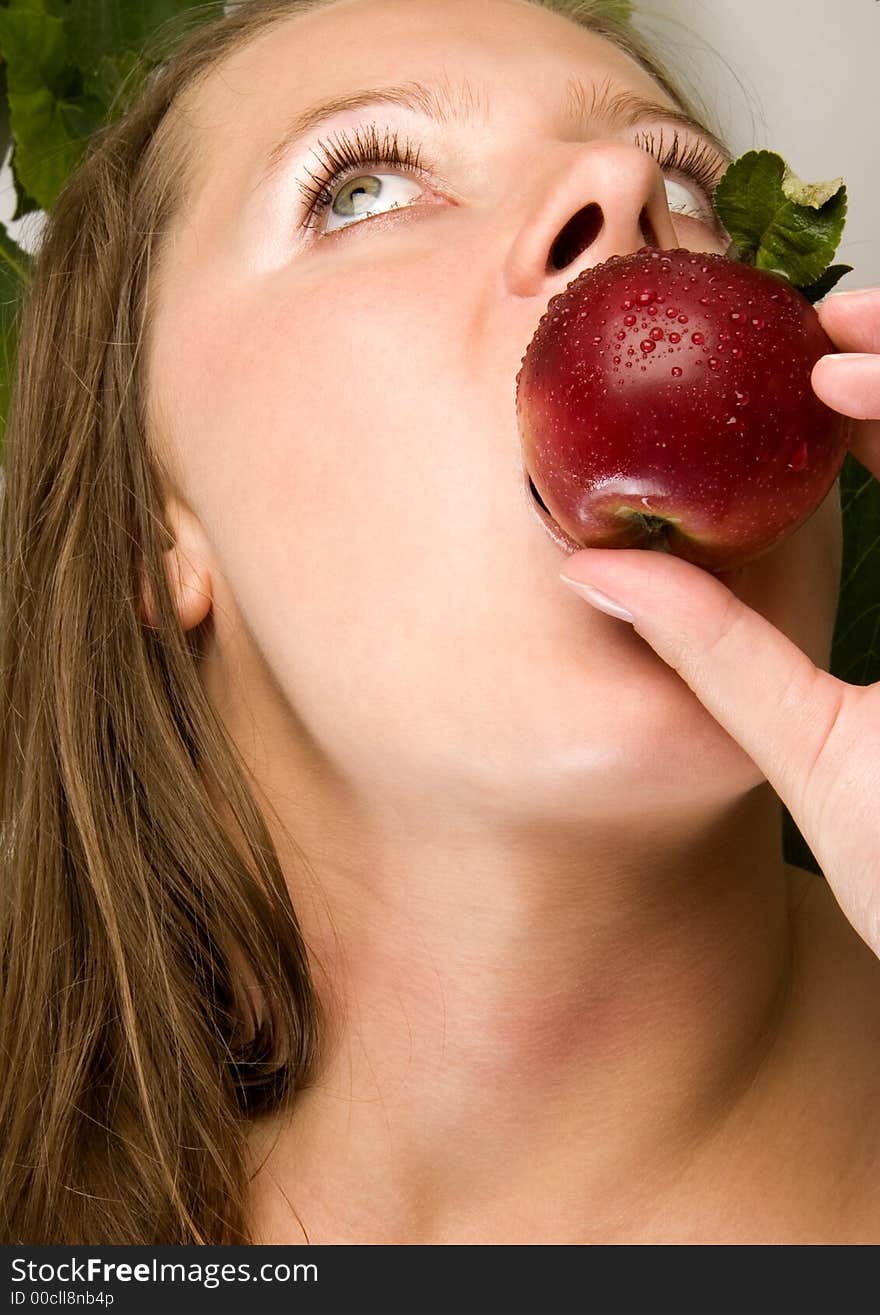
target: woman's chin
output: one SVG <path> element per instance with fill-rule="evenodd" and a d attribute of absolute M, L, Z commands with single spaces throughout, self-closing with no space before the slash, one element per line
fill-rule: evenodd
<path fill-rule="evenodd" d="M 616 663 L 594 646 L 583 655 L 556 656 L 543 681 L 536 679 L 536 670 L 485 700 L 468 708 L 467 719 L 479 713 L 479 722 L 468 735 L 459 720 L 454 740 L 435 725 L 445 743 L 433 760 L 435 769 L 445 760 L 449 772 L 443 793 L 524 820 L 545 817 L 561 824 L 630 817 L 636 822 L 646 808 L 679 816 L 721 805 L 752 790 L 765 779 L 754 763 L 708 712 L 675 672 L 666 666 L 624 623 L 616 623 L 630 635 L 626 662 Z"/>

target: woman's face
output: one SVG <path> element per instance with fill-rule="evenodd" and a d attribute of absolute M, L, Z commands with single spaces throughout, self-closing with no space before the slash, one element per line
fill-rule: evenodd
<path fill-rule="evenodd" d="M 763 778 L 690 692 L 630 628 L 588 608 L 557 580 L 565 555 L 547 535 L 527 496 L 515 412 L 515 381 L 523 353 L 549 301 L 583 269 L 645 244 L 724 250 L 699 184 L 650 157 L 639 133 L 670 141 L 677 127 L 652 115 L 628 124 L 624 96 L 675 107 L 647 73 L 612 45 L 558 14 L 515 0 L 345 0 L 276 26 L 215 70 L 192 98 L 183 121 L 197 169 L 197 189 L 168 250 L 151 349 L 151 384 L 179 489 L 200 528 L 199 548 L 211 572 L 215 625 L 205 673 L 228 718 L 282 777 L 306 741 L 361 798 L 383 807 L 455 808 L 522 821 L 542 813 L 581 819 L 728 797 L 752 788 Z M 746 573 L 737 590 L 820 661 L 826 661 L 836 597 L 839 531 L 835 493 L 807 526 Z M 317 104 L 405 83 L 414 105 L 376 103 L 343 110 L 303 131 L 262 179 L 266 156 L 293 122 Z M 325 189 L 314 182 L 328 154 L 356 138 L 388 145 L 419 152 L 420 164 L 356 162 Z M 572 217 L 589 204 L 600 206 L 604 223 L 554 253 L 554 241 Z M 307 215 L 305 191 L 320 193 L 330 207 Z M 677 126 L 684 147 L 701 140 L 693 130 Z"/>

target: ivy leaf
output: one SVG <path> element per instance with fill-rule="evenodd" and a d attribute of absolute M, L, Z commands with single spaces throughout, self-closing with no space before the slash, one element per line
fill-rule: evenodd
<path fill-rule="evenodd" d="M 0 47 L 7 63 L 8 92 L 12 130 L 16 141 L 15 158 L 16 175 L 23 189 L 44 209 L 50 209 L 68 175 L 79 161 L 85 145 L 71 129 L 65 112 L 81 88 L 77 70 L 69 63 L 63 20 L 46 9 L 46 0 L 12 0 L 8 7 L 0 8 Z"/>
<path fill-rule="evenodd" d="M 4 431 L 15 370 L 20 309 L 23 294 L 31 279 L 32 259 L 28 253 L 21 249 L 0 224 L 0 435 Z M 0 446 L 0 462 L 3 454 Z"/>
<path fill-rule="evenodd" d="M 85 77 L 86 90 L 105 108 L 105 116 L 108 116 L 123 85 L 136 89 L 136 83 L 140 81 L 137 74 L 144 71 L 140 54 L 130 50 L 126 50 L 117 53 L 101 55 L 95 68 L 86 70 Z"/>
<path fill-rule="evenodd" d="M 718 183 L 714 197 L 716 210 L 732 240 L 735 258 L 763 269 L 772 270 L 784 275 L 798 288 L 814 284 L 824 273 L 835 253 L 841 238 L 847 209 L 846 190 L 841 178 L 827 183 L 806 184 L 790 171 L 781 156 L 772 151 L 749 151 L 733 162 Z"/>
<path fill-rule="evenodd" d="M 0 66 L 0 160 L 5 160 L 8 151 L 12 140 L 9 112 L 7 81 L 7 67 L 5 61 Z"/>
<path fill-rule="evenodd" d="M 102 58 L 120 56 L 127 51 L 142 51 L 160 27 L 189 9 L 205 9 L 205 5 L 194 0 L 70 0 L 65 6 L 64 24 L 70 58 L 88 77 L 99 78 Z"/>
<path fill-rule="evenodd" d="M 843 524 L 843 557 L 840 600 L 832 647 L 831 672 L 849 683 L 864 685 L 880 681 L 880 483 L 848 452 L 840 475 Z"/>
<path fill-rule="evenodd" d="M 12 220 L 16 221 L 28 214 L 40 210 L 40 205 L 31 197 L 22 183 L 18 173 L 16 158 L 18 144 L 14 144 L 10 162 L 16 198 L 16 204 Z"/>

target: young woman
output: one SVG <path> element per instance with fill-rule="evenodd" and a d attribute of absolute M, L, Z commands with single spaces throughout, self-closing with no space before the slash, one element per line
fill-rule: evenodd
<path fill-rule="evenodd" d="M 846 687 L 826 674 L 841 566 L 838 490 L 797 533 L 726 586 L 697 568 L 656 552 L 559 552 L 529 502 L 516 423 L 514 377 L 547 302 L 584 268 L 643 245 L 725 250 L 710 194 L 726 156 L 633 35 L 588 5 L 507 0 L 253 0 L 192 35 L 148 81 L 129 113 L 100 134 L 51 215 L 23 321 L 2 520 L 4 947 L 2 1240 L 29 1243 L 835 1243 L 880 1242 L 880 874 L 877 869 L 877 690 Z M 820 314 L 840 352 L 816 365 L 816 392 L 848 416 L 880 415 L 880 299 L 872 292 L 828 298 Z M 780 850 L 780 796 L 821 861 L 829 882 L 786 865 Z M 616 616 L 589 607 L 559 580 L 561 571 L 615 599 Z M 852 450 L 876 470 L 877 431 L 853 425 Z"/>

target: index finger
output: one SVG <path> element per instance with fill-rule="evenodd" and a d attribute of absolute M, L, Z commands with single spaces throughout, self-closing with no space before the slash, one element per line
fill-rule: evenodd
<path fill-rule="evenodd" d="M 841 352 L 866 353 L 880 353 L 880 288 L 865 288 L 832 293 L 816 308 L 822 327 Z"/>

